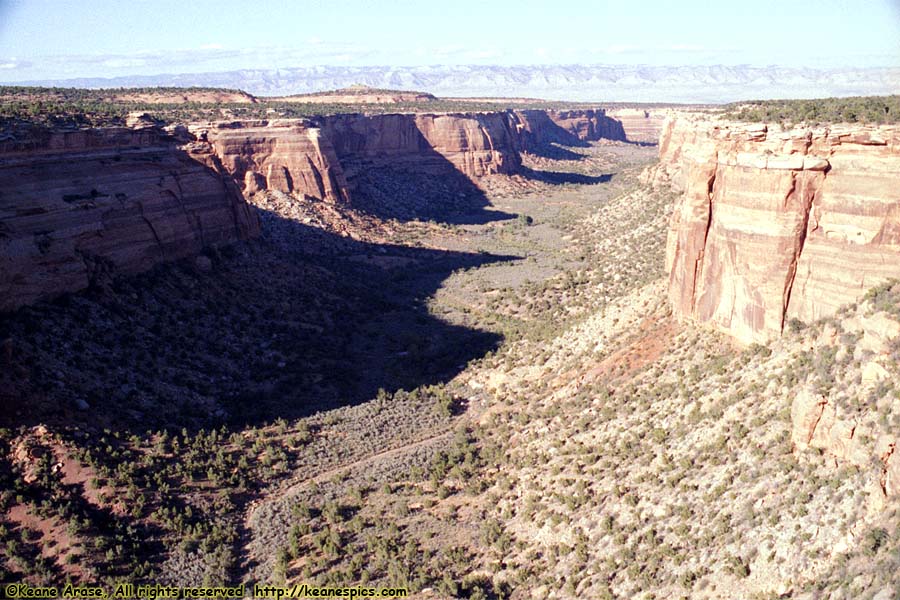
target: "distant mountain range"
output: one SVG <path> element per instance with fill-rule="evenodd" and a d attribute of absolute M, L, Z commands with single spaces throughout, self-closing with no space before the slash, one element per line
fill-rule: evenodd
<path fill-rule="evenodd" d="M 89 88 L 106 87 L 200 86 L 236 88 L 261 96 L 296 94 L 341 88 L 356 84 L 380 88 L 425 90 L 440 96 L 505 96 L 587 101 L 684 102 L 725 102 L 746 99 L 799 98 L 900 93 L 900 67 L 827 69 L 741 66 L 672 66 L 588 65 L 361 67 L 328 66 L 183 74 L 33 81 L 26 84 Z"/>

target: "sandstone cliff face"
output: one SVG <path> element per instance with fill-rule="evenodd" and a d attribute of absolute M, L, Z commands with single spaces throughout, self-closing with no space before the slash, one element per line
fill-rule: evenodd
<path fill-rule="evenodd" d="M 338 115 L 318 119 L 324 134 L 331 142 L 349 178 L 362 170 L 389 164 L 394 168 L 410 168 L 420 172 L 441 173 L 452 167 L 472 179 L 492 174 L 512 174 L 520 165 L 516 133 L 503 112 L 496 113 L 438 114 Z"/>
<path fill-rule="evenodd" d="M 0 150 L 0 311 L 8 310 L 62 293 L 84 289 L 96 273 L 112 266 L 119 273 L 139 273 L 160 262 L 182 258 L 199 252 L 202 248 L 256 235 L 259 223 L 229 179 L 205 165 L 206 157 L 193 155 L 155 129 L 134 130 L 117 128 L 51 133 L 44 132 L 25 141 L 7 140 Z"/>
<path fill-rule="evenodd" d="M 322 136 L 322 130 L 303 120 L 253 121 L 200 125 L 190 128 L 201 143 L 205 142 L 211 145 L 211 150 L 225 172 L 229 173 L 247 195 L 268 189 L 305 195 L 333 202 L 342 202 L 348 199 L 347 184 L 338 158 L 328 136 Z"/>
<path fill-rule="evenodd" d="M 264 190 L 273 190 L 320 199 L 335 203 L 350 203 L 353 180 L 367 170 L 383 167 L 436 175 L 458 170 L 471 180 L 497 173 L 512 174 L 519 168 L 519 140 L 504 112 L 471 114 L 392 114 L 371 116 L 358 114 L 337 115 L 308 120 L 252 121 L 198 125 L 190 127 L 200 146 L 206 143 L 222 167 L 248 195 Z"/>
<path fill-rule="evenodd" d="M 652 144 L 659 142 L 660 134 L 665 123 L 668 111 L 664 109 L 639 109 L 629 108 L 627 109 L 615 109 L 605 112 L 609 117 L 621 123 L 625 136 L 628 141 Z"/>
<path fill-rule="evenodd" d="M 834 385 L 823 385 L 822 380 L 809 377 L 793 397 L 791 406 L 792 442 L 797 450 L 818 449 L 839 461 L 845 461 L 864 470 L 873 470 L 876 478 L 869 481 L 871 506 L 877 510 L 881 508 L 885 497 L 900 495 L 900 441 L 897 430 L 889 419 L 882 417 L 894 411 L 897 399 L 890 383 L 896 368 L 896 349 L 900 340 L 900 322 L 895 314 L 879 310 L 871 301 L 864 301 L 856 308 L 823 325 L 821 330 L 805 347 L 811 362 L 819 365 L 818 371 L 833 379 Z M 900 285 L 894 284 L 888 293 L 895 296 L 900 293 Z"/>
<path fill-rule="evenodd" d="M 555 143 L 571 145 L 575 143 L 605 139 L 625 141 L 626 135 L 621 122 L 607 116 L 603 110 L 582 110 L 557 111 L 549 110 L 520 110 L 510 111 L 509 115 L 522 149 L 532 151 L 546 144 Z"/>
<path fill-rule="evenodd" d="M 502 111 L 493 113 L 441 114 L 339 115 L 307 120 L 301 119 L 197 124 L 172 129 L 171 137 L 143 115 L 134 115 L 133 127 L 57 132 L 42 131 L 0 142 L 0 310 L 8 310 L 62 293 L 86 288 L 97 270 L 110 264 L 119 273 L 138 273 L 160 262 L 191 256 L 202 248 L 258 234 L 258 219 L 243 198 L 267 189 L 337 203 L 352 204 L 351 191 L 356 176 L 385 167 L 430 175 L 461 173 L 472 182 L 487 175 L 516 173 L 521 165 L 519 151 L 529 145 L 624 136 L 620 125 L 600 111 L 545 112 L 541 111 Z"/>
<path fill-rule="evenodd" d="M 900 276 L 900 127 L 840 127 L 772 131 L 764 125 L 739 125 L 681 117 L 667 122 L 660 139 L 660 171 L 684 192 L 673 211 L 667 245 L 667 268 L 670 274 L 669 296 L 677 314 L 712 324 L 745 342 L 762 341 L 780 333 L 786 321 L 794 317 L 807 321 L 830 315 L 841 305 L 858 300 L 867 289 L 888 278 Z"/>
<path fill-rule="evenodd" d="M 602 110 L 590 110 L 548 111 L 549 118 L 560 127 L 576 136 L 579 140 L 590 141 L 596 141 L 602 139 L 606 139 L 622 141 L 626 141 L 626 133 L 621 121 L 611 118 Z"/>
<path fill-rule="evenodd" d="M 195 125 L 190 128 L 199 141 L 210 145 L 223 170 L 231 175 L 246 194 L 268 189 L 308 196 L 332 202 L 350 202 L 354 179 L 363 172 L 385 166 L 432 175 L 458 171 L 473 181 L 487 175 L 516 173 L 521 163 L 518 152 L 550 143 L 573 143 L 603 139 L 625 140 L 625 133 L 620 122 L 609 117 L 601 110 L 553 111 L 528 110 L 487 113 L 434 114 L 336 115 L 307 120 L 249 121 Z"/>

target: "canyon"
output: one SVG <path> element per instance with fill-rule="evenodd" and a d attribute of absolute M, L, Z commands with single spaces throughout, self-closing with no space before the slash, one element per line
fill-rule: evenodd
<path fill-rule="evenodd" d="M 858 301 L 869 288 L 900 274 L 900 202 L 897 195 L 897 175 L 900 171 L 900 129 L 895 126 L 833 126 L 784 128 L 778 125 L 731 123 L 703 116 L 683 115 L 668 121 L 660 137 L 660 164 L 650 176 L 668 181 L 683 192 L 673 211 L 668 238 L 666 263 L 669 274 L 669 295 L 675 313 L 729 333 L 744 343 L 763 342 L 781 333 L 792 318 L 807 323 L 832 315 L 842 305 Z"/>
<path fill-rule="evenodd" d="M 622 123 L 599 109 L 560 111 L 538 110 L 515 110 L 468 114 L 398 114 L 376 115 L 344 114 L 304 120 L 285 120 L 191 125 L 191 130 L 201 140 L 212 144 L 215 154 L 221 158 L 224 169 L 249 193 L 267 189 L 300 194 L 331 202 L 351 202 L 352 183 L 361 173 L 375 169 L 388 168 L 431 175 L 458 172 L 472 181 L 494 174 L 516 175 L 521 165 L 519 152 L 536 150 L 552 143 L 572 144 L 604 139 L 625 141 L 629 135 Z M 646 137 L 646 128 L 635 128 L 635 134 Z"/>
<path fill-rule="evenodd" d="M 278 113 L 191 112 L 222 117 L 172 121 L 146 107 L 127 116 L 129 126 L 86 129 L 11 126 L 0 140 L 0 479 L 0 581 L 111 583 L 123 578 L 187 586 L 252 582 L 403 586 L 421 598 L 799 598 L 887 598 L 896 593 L 900 455 L 897 451 L 900 285 L 889 282 L 896 255 L 896 126 L 789 127 L 729 121 L 709 110 L 536 108 L 516 105 L 504 110 L 324 115 L 289 119 Z"/>
<path fill-rule="evenodd" d="M 246 199 L 261 191 L 277 191 L 308 199 L 353 206 L 352 189 L 360 177 L 383 171 L 437 175 L 461 175 L 463 180 L 446 179 L 454 189 L 489 175 L 517 173 L 521 165 L 520 153 L 555 143 L 584 143 L 601 139 L 624 140 L 628 134 L 621 123 L 598 110 L 575 111 L 527 110 L 464 114 L 435 114 L 339 115 L 309 119 L 192 123 L 164 128 L 137 114 L 133 127 L 58 131 L 38 129 L 5 136 L 0 149 L 0 310 L 10 310 L 64 293 L 83 289 L 103 273 L 136 274 L 157 264 L 198 254 L 203 248 L 254 237 L 259 233 L 259 218 Z"/>

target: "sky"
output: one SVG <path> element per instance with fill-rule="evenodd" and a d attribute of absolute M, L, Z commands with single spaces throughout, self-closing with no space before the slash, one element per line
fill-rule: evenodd
<path fill-rule="evenodd" d="M 709 64 L 804 67 L 900 67 L 900 0 L 761 0 L 730 2 L 723 0 L 688 0 L 645 2 L 634 0 L 505 1 L 431 0 L 0 0 L 0 82 L 71 78 L 209 72 L 242 69 L 268 69 L 325 65 L 358 66 L 589 64 L 705 65 Z"/>

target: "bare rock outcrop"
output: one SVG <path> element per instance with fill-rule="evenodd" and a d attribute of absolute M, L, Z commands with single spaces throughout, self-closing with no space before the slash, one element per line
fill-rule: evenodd
<path fill-rule="evenodd" d="M 885 496 L 900 496 L 900 453 L 896 452 L 900 440 L 895 429 L 883 415 L 890 414 L 897 400 L 891 386 L 882 384 L 894 375 L 892 355 L 900 338 L 900 324 L 894 316 L 874 310 L 870 302 L 862 302 L 853 315 L 825 325 L 810 348 L 816 352 L 813 356 L 833 376 L 834 365 L 828 366 L 827 354 L 835 360 L 840 356 L 865 362 L 863 366 L 850 369 L 855 375 L 850 380 L 840 379 L 837 385 L 818 385 L 808 378 L 793 398 L 791 408 L 791 439 L 796 450 L 817 449 L 839 462 L 846 462 L 865 469 L 874 468 L 878 480 L 872 482 L 873 491 L 881 490 L 874 499 L 877 506 Z"/>
<path fill-rule="evenodd" d="M 711 324 L 745 342 L 763 341 L 780 333 L 788 319 L 812 320 L 832 314 L 839 306 L 858 300 L 867 289 L 890 277 L 900 276 L 900 157 L 900 130 L 897 126 L 798 128 L 786 132 L 760 124 L 742 125 L 700 118 L 678 117 L 666 123 L 660 142 L 661 163 L 654 176 L 667 179 L 684 192 L 674 208 L 667 244 L 667 268 L 670 275 L 670 297 L 676 314 Z"/>
<path fill-rule="evenodd" d="M 338 158 L 328 136 L 322 135 L 322 129 L 304 120 L 280 120 L 276 121 L 252 121 L 219 123 L 191 126 L 192 130 L 199 140 L 210 145 L 212 152 L 224 171 L 230 174 L 241 189 L 248 195 L 264 190 L 301 194 L 336 203 L 348 201 L 347 184 Z"/>
<path fill-rule="evenodd" d="M 202 156 L 195 156 L 189 148 L 178 145 L 156 128 L 112 128 L 74 131 L 38 131 L 30 136 L 7 140 L 0 150 L 0 312 L 63 293 L 83 289 L 101 272 L 138 273 L 162 262 L 194 255 L 204 248 L 251 237 L 258 232 L 258 220 L 228 177 L 224 177 Z"/>
<path fill-rule="evenodd" d="M 331 142 L 349 177 L 359 171 L 387 164 L 396 169 L 410 168 L 420 172 L 439 173 L 454 169 L 474 180 L 488 174 L 514 174 L 520 165 L 517 137 L 503 112 L 490 113 L 440 114 L 335 115 L 317 120 L 324 134 Z"/>
<path fill-rule="evenodd" d="M 549 144 L 578 145 L 590 141 L 605 139 L 625 141 L 626 135 L 621 122 L 608 116 L 603 109 L 566 110 L 562 111 L 536 110 L 510 110 L 510 118 L 520 145 L 523 150 L 533 151 Z"/>
<path fill-rule="evenodd" d="M 835 402 L 808 386 L 802 388 L 793 400 L 791 413 L 792 423 L 792 441 L 797 449 L 817 448 L 828 452 L 835 457 L 861 466 L 866 463 L 868 454 L 864 446 L 859 440 L 865 437 L 860 435 L 859 424 L 853 416 L 843 414 Z"/>
<path fill-rule="evenodd" d="M 625 140 L 625 133 L 621 123 L 598 109 L 565 111 L 534 110 L 435 114 L 343 114 L 306 119 L 230 122 L 194 125 L 190 129 L 200 143 L 209 143 L 223 170 L 230 174 L 246 194 L 269 190 L 308 196 L 336 203 L 349 202 L 356 178 L 367 171 L 384 167 L 438 176 L 455 170 L 474 182 L 487 175 L 517 173 L 521 164 L 519 152 L 552 143 L 575 144 L 602 139 Z"/>
<path fill-rule="evenodd" d="M 605 111 L 608 117 L 619 122 L 625 134 L 625 138 L 629 141 L 649 144 L 658 143 L 660 135 L 668 113 L 667 109 L 655 108 L 622 108 Z"/>
<path fill-rule="evenodd" d="M 520 165 L 518 135 L 503 112 L 462 114 L 396 114 L 378 115 L 346 114 L 307 119 L 230 122 L 192 125 L 190 129 L 198 141 L 193 147 L 206 146 L 223 171 L 229 174 L 246 195 L 268 190 L 315 198 L 333 203 L 350 203 L 355 179 L 367 171 L 386 167 L 429 175 L 440 175 L 458 171 L 472 181 L 487 175 L 515 173 Z"/>

